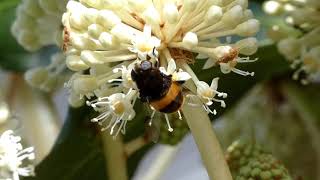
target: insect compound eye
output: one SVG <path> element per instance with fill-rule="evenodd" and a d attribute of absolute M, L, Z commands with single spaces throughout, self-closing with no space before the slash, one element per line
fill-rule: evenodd
<path fill-rule="evenodd" d="M 142 61 L 140 65 L 141 69 L 144 70 L 148 70 L 152 68 L 152 63 L 148 61 Z"/>

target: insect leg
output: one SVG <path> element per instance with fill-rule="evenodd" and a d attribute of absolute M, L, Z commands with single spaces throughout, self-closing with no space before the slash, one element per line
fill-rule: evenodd
<path fill-rule="evenodd" d="M 167 114 L 164 114 L 168 128 L 169 133 L 170 132 L 173 132 L 173 129 L 170 124 L 169 119 Z"/>

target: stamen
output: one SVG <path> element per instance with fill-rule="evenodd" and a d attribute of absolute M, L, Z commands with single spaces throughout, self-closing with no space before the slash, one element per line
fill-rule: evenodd
<path fill-rule="evenodd" d="M 169 119 L 167 114 L 164 114 L 168 128 L 169 133 L 170 132 L 173 132 L 173 129 L 170 124 Z"/>
<path fill-rule="evenodd" d="M 108 83 L 119 82 L 123 82 L 123 79 L 112 79 L 108 81 Z"/>
<path fill-rule="evenodd" d="M 221 104 L 221 107 L 225 108 L 226 106 L 225 102 L 222 100 L 217 99 L 213 98 L 212 99 L 213 101 L 218 102 Z"/>
<path fill-rule="evenodd" d="M 249 57 L 244 57 L 246 58 L 238 58 L 235 60 L 239 63 L 248 63 L 255 62 L 259 59 L 257 58 L 256 58 L 252 60 L 249 59 Z"/>
<path fill-rule="evenodd" d="M 152 126 L 152 124 L 153 118 L 156 112 L 155 109 L 152 113 L 148 124 L 150 125 L 148 126 Z"/>
<path fill-rule="evenodd" d="M 182 120 L 182 116 L 180 110 L 176 111 L 178 112 L 179 118 L 181 120 Z"/>
<path fill-rule="evenodd" d="M 250 76 L 254 76 L 254 72 L 250 72 L 244 71 L 234 68 L 232 68 L 232 71 L 238 74 L 245 76 L 249 76 L 250 74 Z"/>
<path fill-rule="evenodd" d="M 207 105 L 203 105 L 203 109 L 204 108 L 206 112 L 211 114 L 216 115 L 217 113 L 215 109 L 212 111 Z"/>

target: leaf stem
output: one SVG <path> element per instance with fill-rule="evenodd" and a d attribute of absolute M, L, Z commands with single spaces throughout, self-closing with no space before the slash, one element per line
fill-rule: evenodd
<path fill-rule="evenodd" d="M 211 180 L 233 180 L 223 152 L 217 138 L 215 134 L 210 120 L 207 114 L 203 108 L 199 107 L 192 107 L 187 104 L 183 106 L 183 113 L 196 143 L 204 164 L 207 170 L 208 175 Z"/>
<path fill-rule="evenodd" d="M 126 156 L 124 150 L 124 144 L 123 146 L 122 138 L 120 134 L 115 138 L 108 133 L 106 132 L 101 132 L 103 147 L 103 152 L 105 156 L 106 161 L 106 165 L 108 177 L 108 180 L 128 180 L 127 171 Z"/>

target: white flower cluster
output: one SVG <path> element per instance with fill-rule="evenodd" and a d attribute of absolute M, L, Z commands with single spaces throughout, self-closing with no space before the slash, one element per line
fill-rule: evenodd
<path fill-rule="evenodd" d="M 25 162 L 23 161 L 28 160 L 33 160 L 35 157 L 34 153 L 34 149 L 33 147 L 25 148 L 24 150 L 20 142 L 21 138 L 18 136 L 14 136 L 12 130 L 7 130 L 1 135 L 0 140 L 0 179 L 13 180 L 19 180 L 19 176 L 33 176 L 34 174 L 34 167 L 33 165 L 29 165 L 25 167 L 21 167 Z"/>
<path fill-rule="evenodd" d="M 62 46 L 62 35 L 63 29 L 61 21 L 62 15 L 66 8 L 65 7 L 68 0 L 24 0 L 17 8 L 16 15 L 17 17 L 12 26 L 11 29 L 13 35 L 17 40 L 19 44 L 27 50 L 32 52 L 40 49 L 43 47 L 50 45 Z M 60 51 L 51 57 L 51 63 L 46 67 L 41 67 L 29 70 L 26 74 L 25 77 L 28 83 L 32 86 L 40 89 L 44 91 L 52 91 L 58 84 L 59 75 L 65 70 L 65 57 Z"/>
<path fill-rule="evenodd" d="M 291 62 L 293 68 L 297 69 L 293 76 L 294 79 L 302 79 L 301 81 L 304 85 L 320 77 L 320 9 L 320 1 L 316 0 L 291 0 L 287 1 L 273 0 L 265 3 L 264 8 L 267 13 L 274 14 L 281 14 L 286 16 L 285 21 L 297 31 L 296 35 L 288 36 L 280 40 L 278 44 L 278 48 L 279 52 L 285 56 L 287 60 Z M 300 78 L 300 77 L 301 72 L 306 73 L 305 77 Z"/>
<path fill-rule="evenodd" d="M 64 54 L 60 53 L 56 53 L 50 57 L 51 61 L 51 62 L 48 66 L 44 67 L 39 67 L 28 70 L 25 74 L 25 79 L 28 83 L 29 85 L 33 87 L 38 88 L 43 91 L 49 92 L 55 89 L 59 84 L 59 83 L 63 78 L 60 77 L 61 73 L 66 69 L 65 61 L 65 57 Z"/>
<path fill-rule="evenodd" d="M 16 15 L 17 17 L 13 24 L 11 29 L 14 36 L 17 40 L 26 50 L 30 51 L 34 51 L 38 50 L 43 47 L 49 45 L 59 45 L 61 41 L 60 41 L 62 29 L 61 26 L 61 17 L 64 11 L 67 0 L 23 0 L 21 4 L 17 8 Z"/>
<path fill-rule="evenodd" d="M 134 115 L 133 105 L 140 94 L 131 76 L 132 69 L 144 60 L 149 60 L 161 65 L 160 70 L 163 74 L 170 75 L 174 81 L 192 79 L 194 88 L 192 99 L 198 99 L 208 112 L 212 112 L 209 107 L 214 101 L 219 101 L 224 108 L 225 104 L 222 100 L 216 100 L 215 96 L 226 98 L 226 94 L 218 92 L 218 77 L 213 80 L 211 86 L 204 82 L 199 80 L 189 65 L 195 62 L 194 53 L 199 54 L 199 58 L 207 58 L 204 68 L 208 68 L 218 65 L 223 73 L 234 72 L 245 76 L 254 74 L 235 68 L 238 63 L 253 62 L 247 57 L 240 57 L 240 54 L 247 56 L 256 52 L 258 46 L 257 41 L 253 36 L 259 31 L 259 22 L 253 18 L 252 12 L 247 9 L 248 5 L 247 0 L 134 0 L 80 0 L 80 2 L 70 0 L 67 5 L 67 11 L 63 16 L 62 20 L 65 27 L 64 38 L 64 47 L 67 58 L 66 62 L 69 69 L 76 72 L 67 85 L 71 90 L 70 103 L 76 105 L 81 105 L 81 98 L 85 96 L 89 98 L 97 96 L 97 100 L 87 103 L 103 114 L 93 120 L 101 123 L 108 119 L 110 123 L 106 127 L 111 129 L 113 134 L 114 125 L 120 123 L 120 129 L 125 126 L 126 121 L 132 119 Z M 236 42 L 231 41 L 231 36 L 246 37 Z M 173 129 L 168 122 L 169 130 Z"/>

